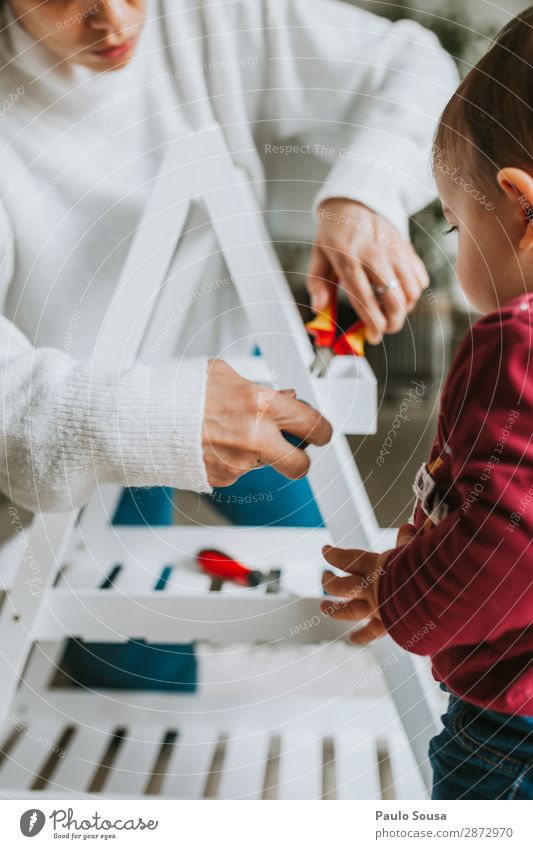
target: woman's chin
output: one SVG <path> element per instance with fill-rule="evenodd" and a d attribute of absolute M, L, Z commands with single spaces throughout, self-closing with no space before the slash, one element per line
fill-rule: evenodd
<path fill-rule="evenodd" d="M 108 51 L 103 51 L 87 53 L 79 58 L 78 63 L 83 65 L 93 70 L 104 72 L 110 72 L 118 70 L 126 66 L 133 59 L 139 38 L 132 38 L 124 47 L 124 49 L 112 49 Z"/>
<path fill-rule="evenodd" d="M 133 57 L 133 53 L 126 58 L 125 58 L 111 62 L 111 61 L 103 66 L 100 64 L 94 68 L 97 70 L 104 72 L 111 72 L 119 70 L 125 67 L 131 61 Z"/>

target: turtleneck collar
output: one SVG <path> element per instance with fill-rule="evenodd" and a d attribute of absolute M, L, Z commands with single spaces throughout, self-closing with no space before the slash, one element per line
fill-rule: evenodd
<path fill-rule="evenodd" d="M 110 72 L 97 72 L 74 63 L 59 62 L 45 46 L 35 40 L 14 15 L 9 3 L 5 2 L 0 39 L 3 54 L 0 68 L 9 68 L 11 74 L 24 85 L 25 95 L 36 99 L 41 110 L 46 110 L 60 103 L 62 114 L 67 110 L 79 114 L 81 105 L 84 110 L 99 105 L 104 106 L 107 101 L 116 105 L 118 93 L 135 85 L 146 73 L 147 57 L 150 53 L 154 25 L 148 19 L 141 34 L 135 55 L 125 68 Z"/>

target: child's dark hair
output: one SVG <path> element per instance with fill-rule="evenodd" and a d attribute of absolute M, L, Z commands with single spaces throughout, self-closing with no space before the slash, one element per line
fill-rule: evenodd
<path fill-rule="evenodd" d="M 528 8 L 505 26 L 499 34 L 490 50 L 464 79 L 444 110 L 434 139 L 434 160 L 445 160 L 456 165 L 462 162 L 472 174 L 487 175 L 508 165 L 533 171 L 532 142 L 533 138 L 533 6 Z"/>

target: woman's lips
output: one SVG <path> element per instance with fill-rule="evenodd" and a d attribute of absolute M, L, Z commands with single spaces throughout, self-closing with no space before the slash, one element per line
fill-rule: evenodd
<path fill-rule="evenodd" d="M 130 52 L 134 47 L 137 39 L 133 37 L 117 45 L 95 51 L 92 51 L 93 55 L 102 59 L 110 59 L 121 58 Z"/>

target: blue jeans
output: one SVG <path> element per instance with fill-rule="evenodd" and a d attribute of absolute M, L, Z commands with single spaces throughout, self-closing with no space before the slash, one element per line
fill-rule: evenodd
<path fill-rule="evenodd" d="M 429 754 L 433 770 L 433 800 L 487 800 L 506 799 L 533 800 L 533 717 L 513 716 L 480 708 L 451 694 L 447 712 L 442 717 L 444 728 L 440 734 L 431 740 Z"/>

